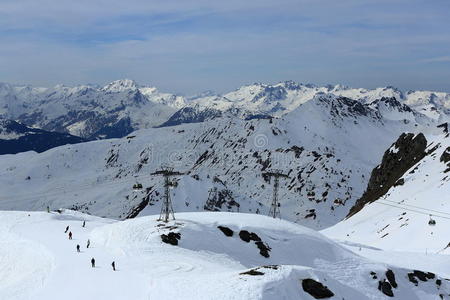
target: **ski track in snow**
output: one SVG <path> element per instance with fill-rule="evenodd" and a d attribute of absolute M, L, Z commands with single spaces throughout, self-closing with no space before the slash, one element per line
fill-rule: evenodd
<path fill-rule="evenodd" d="M 388 267 L 385 262 L 378 262 L 356 255 L 314 231 L 288 222 L 250 214 L 210 213 L 179 213 L 177 220 L 162 226 L 151 216 L 125 221 L 117 221 L 85 215 L 77 212 L 66 211 L 62 213 L 29 212 L 0 212 L 0 233 L 3 240 L 0 244 L 0 299 L 22 300 L 91 299 L 152 299 L 164 297 L 170 299 L 262 299 L 267 300 L 290 299 L 310 299 L 301 289 L 301 278 L 312 278 L 326 284 L 336 295 L 333 299 L 361 300 L 366 299 L 386 299 L 377 289 L 378 281 L 369 277 L 370 271 L 375 271 L 381 278 Z M 396 274 L 400 289 L 394 291 L 399 300 L 433 300 L 436 292 L 434 282 L 422 283 L 416 289 L 406 280 L 405 270 L 392 267 Z M 257 233 L 262 240 L 272 248 L 270 258 L 261 257 L 255 244 L 242 241 L 237 234 L 241 228 Z M 178 247 L 162 243 L 159 235 L 174 230 L 182 235 Z M 216 228 L 219 223 L 234 230 L 233 237 L 227 237 Z M 264 272 L 263 276 L 239 275 L 252 267 Z M 73 240 L 69 240 L 65 231 L 66 225 L 73 234 Z M 90 260 L 94 256 L 97 266 L 91 269 Z M 116 261 L 117 272 L 112 271 L 111 261 Z M 278 265 L 276 269 L 259 267 L 264 265 Z M 384 261 L 381 251 L 375 260 Z M 91 248 L 86 248 L 86 240 L 91 239 Z M 76 244 L 81 246 L 81 254 L 76 251 Z M 87 227 L 81 227 L 84 219 Z"/>

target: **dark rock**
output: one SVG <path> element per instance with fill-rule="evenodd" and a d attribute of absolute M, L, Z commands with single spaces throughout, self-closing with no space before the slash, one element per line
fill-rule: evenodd
<path fill-rule="evenodd" d="M 413 275 L 419 279 L 419 280 L 423 281 L 427 281 L 429 279 L 433 279 L 435 278 L 435 274 L 430 272 L 424 273 L 426 272 L 415 270 L 414 269 Z"/>
<path fill-rule="evenodd" d="M 408 273 L 408 277 L 411 282 L 413 282 L 417 287 L 418 283 L 418 279 L 425 282 L 427 281 L 435 278 L 435 274 L 431 272 L 425 272 L 417 270 L 415 270 L 411 273 Z"/>
<path fill-rule="evenodd" d="M 446 163 L 450 162 L 450 147 L 447 147 L 445 151 L 442 154 L 440 158 L 440 161 L 444 163 Z"/>
<path fill-rule="evenodd" d="M 217 228 L 222 231 L 225 235 L 229 237 L 233 236 L 234 232 L 230 228 L 222 226 L 218 226 Z"/>
<path fill-rule="evenodd" d="M 247 231 L 242 229 L 239 233 L 240 238 L 247 243 L 251 241 L 254 241 L 259 250 L 261 255 L 267 258 L 270 257 L 269 253 L 271 249 L 268 245 L 264 243 L 261 239 L 256 233 Z"/>
<path fill-rule="evenodd" d="M 251 269 L 251 270 L 244 272 L 238 274 L 243 275 L 248 275 L 257 276 L 264 275 L 265 273 L 258 271 L 255 269 Z"/>
<path fill-rule="evenodd" d="M 167 234 L 163 234 L 162 233 L 161 238 L 164 243 L 170 244 L 175 246 L 178 245 L 178 240 L 180 240 L 181 236 L 181 234 L 179 233 L 170 232 L 166 235 Z"/>
<path fill-rule="evenodd" d="M 241 230 L 239 233 L 239 237 L 242 238 L 240 239 L 248 243 L 251 239 L 250 238 L 250 234 L 249 232 L 245 230 Z"/>
<path fill-rule="evenodd" d="M 449 128 L 448 123 L 443 123 L 437 126 L 439 128 L 443 128 L 443 132 L 446 133 L 450 132 L 449 131 Z"/>
<path fill-rule="evenodd" d="M 408 273 L 408 277 L 409 281 L 413 283 L 417 286 L 418 284 L 418 282 L 413 273 Z"/>
<path fill-rule="evenodd" d="M 360 199 L 356 201 L 355 205 L 351 208 L 347 218 L 348 218 L 360 211 L 366 204 L 371 203 L 375 201 L 386 193 L 404 174 L 408 170 L 423 158 L 426 154 L 427 141 L 425 137 L 422 133 L 415 135 L 411 133 L 403 133 L 393 145 L 398 151 L 394 152 L 389 149 L 384 153 L 381 164 L 374 169 L 373 170 L 366 190 Z"/>
<path fill-rule="evenodd" d="M 277 265 L 265 265 L 261 267 L 264 268 L 278 270 L 279 268 L 279 266 Z"/>
<path fill-rule="evenodd" d="M 401 178 L 395 182 L 394 187 L 395 187 L 399 186 L 404 185 L 405 181 L 404 178 Z"/>
<path fill-rule="evenodd" d="M 250 235 L 250 240 L 257 242 L 260 242 L 261 240 L 261 238 L 255 233 L 251 232 Z"/>
<path fill-rule="evenodd" d="M 393 297 L 394 295 L 392 289 L 392 287 L 390 283 L 384 280 L 385 281 L 379 281 L 378 289 L 384 294 L 390 297 Z"/>
<path fill-rule="evenodd" d="M 395 275 L 392 270 L 388 269 L 386 272 L 386 277 L 389 282 L 393 288 L 397 288 L 397 286 L 398 286 L 396 282 Z"/>
<path fill-rule="evenodd" d="M 312 279 L 303 279 L 302 282 L 302 287 L 305 292 L 309 294 L 316 299 L 321 299 L 330 298 L 334 296 L 334 293 L 321 283 L 316 281 Z"/>
<path fill-rule="evenodd" d="M 255 243 L 260 251 L 260 253 L 262 256 L 267 258 L 270 257 L 269 252 L 272 249 L 269 247 L 261 241 L 259 241 L 255 242 Z"/>
<path fill-rule="evenodd" d="M 149 198 L 147 197 L 145 198 L 144 198 L 142 202 L 138 205 L 137 206 L 132 208 L 125 218 L 128 219 L 134 218 L 139 215 L 140 212 L 147 206 L 149 202 Z"/>

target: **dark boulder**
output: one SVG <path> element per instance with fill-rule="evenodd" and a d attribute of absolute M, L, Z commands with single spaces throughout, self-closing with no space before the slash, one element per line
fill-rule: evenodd
<path fill-rule="evenodd" d="M 316 299 L 323 299 L 330 298 L 334 296 L 334 293 L 321 283 L 312 279 L 303 279 L 302 282 L 302 287 L 305 292 L 309 294 Z"/>
<path fill-rule="evenodd" d="M 233 236 L 234 232 L 230 228 L 223 226 L 218 226 L 217 228 L 223 232 L 227 237 L 229 237 Z"/>
<path fill-rule="evenodd" d="M 393 288 L 397 288 L 397 286 L 398 286 L 396 282 L 395 275 L 392 270 L 388 269 L 386 272 L 386 277 L 389 282 Z"/>
<path fill-rule="evenodd" d="M 260 251 L 260 253 L 262 256 L 267 258 L 270 257 L 269 251 L 272 249 L 269 247 L 261 241 L 259 241 L 255 242 L 255 243 Z"/>
<path fill-rule="evenodd" d="M 242 238 L 240 239 L 248 243 L 251 239 L 250 238 L 250 232 L 249 232 L 245 230 L 241 230 L 239 233 L 239 237 Z"/>
<path fill-rule="evenodd" d="M 445 151 L 442 154 L 440 158 L 440 161 L 444 163 L 450 162 L 450 147 L 447 147 Z"/>
<path fill-rule="evenodd" d="M 392 287 L 390 283 L 384 280 L 383 281 L 379 281 L 378 289 L 384 294 L 387 296 L 392 297 L 394 296 L 392 289 Z"/>
<path fill-rule="evenodd" d="M 418 284 L 418 279 L 425 282 L 429 280 L 433 279 L 436 277 L 434 273 L 430 272 L 425 272 L 417 270 L 414 270 L 412 273 L 408 273 L 408 279 L 417 286 Z"/>
<path fill-rule="evenodd" d="M 180 240 L 181 236 L 181 234 L 180 233 L 170 232 L 166 235 L 167 234 L 163 234 L 162 233 L 161 238 L 164 243 L 170 244 L 175 246 L 178 245 L 178 241 Z"/>
<path fill-rule="evenodd" d="M 241 230 L 239 233 L 240 238 L 244 241 L 247 242 L 253 241 L 258 242 L 262 241 L 261 240 L 261 239 L 256 233 L 247 231 L 245 230 Z"/>

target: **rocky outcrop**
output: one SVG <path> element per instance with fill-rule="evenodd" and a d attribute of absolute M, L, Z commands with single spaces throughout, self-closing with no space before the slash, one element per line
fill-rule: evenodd
<path fill-rule="evenodd" d="M 415 135 L 411 133 L 403 133 L 393 145 L 384 153 L 381 164 L 376 167 L 372 172 L 367 188 L 362 197 L 356 201 L 355 205 L 351 208 L 347 218 L 355 214 L 363 208 L 367 204 L 373 202 L 388 192 L 388 190 L 393 186 L 402 184 L 398 181 L 404 174 L 404 173 L 418 162 L 426 155 L 427 140 L 422 133 Z"/>
<path fill-rule="evenodd" d="M 162 234 L 161 237 L 162 242 L 167 243 L 165 244 L 170 244 L 174 246 L 177 246 L 179 241 L 181 237 L 181 235 L 180 233 L 170 232 L 166 235 L 167 234 Z"/>
<path fill-rule="evenodd" d="M 254 241 L 256 245 L 260 252 L 260 254 L 264 257 L 269 258 L 271 249 L 267 244 L 263 242 L 259 236 L 256 233 L 247 231 L 248 230 L 241 230 L 239 233 L 239 237 L 244 241 L 248 243 L 251 241 Z"/>

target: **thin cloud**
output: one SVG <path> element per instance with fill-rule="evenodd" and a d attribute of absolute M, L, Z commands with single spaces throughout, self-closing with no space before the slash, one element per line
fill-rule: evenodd
<path fill-rule="evenodd" d="M 450 56 L 440 56 L 442 57 L 438 57 L 430 58 L 422 60 L 422 62 L 426 63 L 430 63 L 445 62 L 450 62 Z"/>
<path fill-rule="evenodd" d="M 189 93 L 205 89 L 228 90 L 243 84 L 258 81 L 275 82 L 288 79 L 311 82 L 336 82 L 354 86 L 395 85 L 405 89 L 413 89 L 425 82 L 433 82 L 441 89 L 449 89 L 444 82 L 434 78 L 450 78 L 450 71 L 437 64 L 429 64 L 424 68 L 423 62 L 444 62 L 447 57 L 441 54 L 450 52 L 450 22 L 448 18 L 449 2 L 438 0 L 426 3 L 419 0 L 358 0 L 336 1 L 312 0 L 262 0 L 256 1 L 164 0 L 82 0 L 78 1 L 64 0 L 2 0 L 0 4 L 0 81 L 52 85 L 58 83 L 73 84 L 89 82 L 103 83 L 122 77 L 132 78 L 142 83 L 155 85 L 167 90 Z M 408 81 L 402 72 L 407 67 Z"/>

